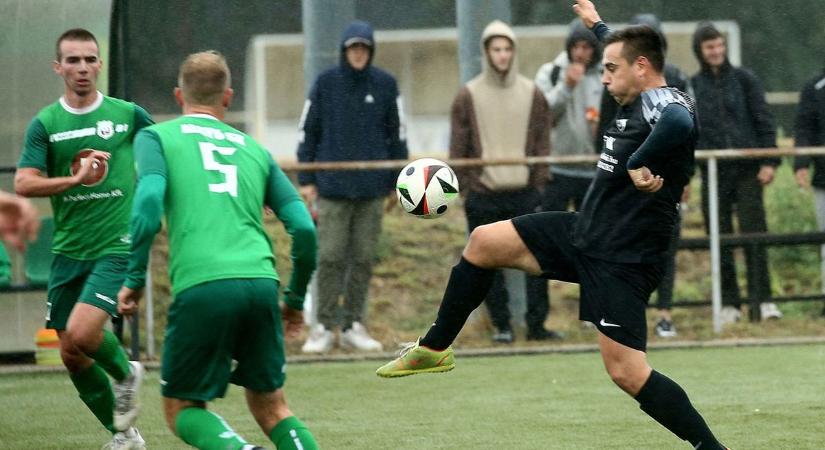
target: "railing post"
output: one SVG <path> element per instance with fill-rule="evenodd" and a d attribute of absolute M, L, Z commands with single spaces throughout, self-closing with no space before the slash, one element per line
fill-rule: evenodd
<path fill-rule="evenodd" d="M 708 204 L 710 228 L 709 232 L 710 236 L 711 269 L 712 283 L 712 306 L 713 328 L 715 334 L 721 333 L 721 278 L 720 263 L 721 259 L 719 231 L 718 184 L 718 175 L 717 158 L 712 156 L 708 158 Z"/>
<path fill-rule="evenodd" d="M 153 360 L 155 353 L 154 324 L 154 310 L 153 285 L 151 272 L 152 264 L 152 259 L 151 256 L 147 265 L 146 282 L 144 293 L 146 307 L 145 312 L 146 351 L 146 356 L 148 360 Z"/>

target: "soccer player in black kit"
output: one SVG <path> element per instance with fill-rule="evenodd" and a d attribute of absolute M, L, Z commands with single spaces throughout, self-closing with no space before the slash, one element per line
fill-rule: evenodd
<path fill-rule="evenodd" d="M 451 345 L 472 311 L 481 304 L 492 282 L 493 269 L 508 267 L 556 280 L 579 283 L 581 295 L 580 319 L 595 324 L 599 332 L 599 345 L 605 367 L 615 384 L 638 401 L 642 410 L 695 449 L 724 449 L 678 384 L 651 368 L 646 360 L 646 303 L 662 277 L 669 239 L 678 217 L 678 208 L 683 188 L 692 174 L 697 133 L 693 100 L 681 91 L 667 87 L 663 75 L 664 58 L 660 34 L 646 26 L 634 26 L 611 34 L 590 1 L 578 0 L 572 8 L 604 44 L 602 82 L 620 105 L 619 113 L 605 134 L 596 177 L 590 186 L 579 213 L 549 212 L 525 215 L 474 229 L 458 263 L 453 269 L 435 321 L 425 336 L 402 351 L 401 356 L 376 370 L 379 376 L 396 377 L 421 373 L 445 372 L 455 367 Z"/>

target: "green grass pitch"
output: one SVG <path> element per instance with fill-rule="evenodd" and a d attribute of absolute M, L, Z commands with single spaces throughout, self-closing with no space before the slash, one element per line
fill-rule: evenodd
<path fill-rule="evenodd" d="M 398 379 L 380 379 L 373 374 L 380 361 L 297 364 L 289 366 L 286 392 L 292 410 L 309 425 L 323 449 L 669 449 L 690 448 L 639 410 L 637 403 L 611 384 L 596 353 L 490 357 L 461 357 L 459 352 L 456 370 L 446 374 L 422 375 Z M 717 436 L 734 449 L 821 449 L 825 440 L 825 345 L 799 345 L 790 346 L 651 351 L 649 357 L 654 367 L 676 380 L 684 387 Z M 97 448 L 110 438 L 78 399 L 68 377 L 62 373 L 0 375 L 0 449 L 64 449 Z M 150 449 L 187 449 L 166 429 L 161 411 L 157 370 L 149 372 L 141 394 L 143 405 L 138 425 Z M 272 448 L 246 411 L 241 389 L 231 386 L 227 397 L 213 405 L 247 441 Z"/>

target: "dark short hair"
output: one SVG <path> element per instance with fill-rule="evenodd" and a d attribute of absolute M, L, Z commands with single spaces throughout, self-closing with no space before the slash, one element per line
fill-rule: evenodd
<path fill-rule="evenodd" d="M 618 31 L 611 34 L 604 43 L 605 47 L 611 44 L 620 42 L 624 44 L 622 51 L 622 55 L 629 63 L 633 63 L 637 57 L 642 56 L 649 60 L 652 66 L 656 71 L 661 73 L 664 68 L 664 52 L 662 39 L 659 33 L 649 26 L 645 25 L 634 25 Z"/>
<path fill-rule="evenodd" d="M 56 55 L 57 61 L 60 61 L 62 56 L 60 49 L 61 42 L 68 40 L 79 41 L 93 41 L 98 48 L 99 48 L 98 42 L 94 35 L 88 30 L 81 28 L 74 28 L 68 30 L 61 34 L 56 43 Z"/>
<path fill-rule="evenodd" d="M 489 47 L 492 40 L 496 38 L 505 38 L 510 43 L 512 47 L 515 47 L 515 44 L 511 38 L 505 35 L 499 34 L 495 34 L 486 38 L 483 42 L 483 44 L 485 51 L 489 50 Z"/>
<path fill-rule="evenodd" d="M 697 44 L 701 44 L 703 42 L 720 38 L 724 38 L 723 34 L 710 22 L 702 22 L 697 25 L 697 28 L 694 34 L 694 40 Z"/>

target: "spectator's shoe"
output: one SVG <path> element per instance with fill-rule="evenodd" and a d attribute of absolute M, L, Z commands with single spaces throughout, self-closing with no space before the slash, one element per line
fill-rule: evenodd
<path fill-rule="evenodd" d="M 770 302 L 760 303 L 760 311 L 762 320 L 779 319 L 783 317 L 783 313 L 779 309 L 775 303 Z"/>
<path fill-rule="evenodd" d="M 660 317 L 655 326 L 655 331 L 657 336 L 664 338 L 669 338 L 677 336 L 678 334 L 674 325 L 672 321 Z"/>
<path fill-rule="evenodd" d="M 313 326 L 307 339 L 302 348 L 302 353 L 327 353 L 332 349 L 334 342 L 334 336 L 332 332 L 325 329 L 324 325 L 319 323 Z"/>
<path fill-rule="evenodd" d="M 492 340 L 496 343 L 509 344 L 513 343 L 514 339 L 513 333 L 511 329 L 503 329 L 499 330 L 492 335 Z"/>
<path fill-rule="evenodd" d="M 347 330 L 342 332 L 340 338 L 341 347 L 345 348 L 349 348 L 360 351 L 382 351 L 383 347 L 381 343 L 371 337 L 364 326 L 358 322 L 353 322 L 351 327 Z"/>
<path fill-rule="evenodd" d="M 597 327 L 592 322 L 586 321 L 581 321 L 580 324 L 582 329 L 585 330 L 597 330 Z"/>
<path fill-rule="evenodd" d="M 561 333 L 541 327 L 542 328 L 529 329 L 526 335 L 526 338 L 528 341 L 533 340 L 559 340 L 563 339 L 563 335 Z"/>
<path fill-rule="evenodd" d="M 129 375 L 121 381 L 113 383 L 112 387 L 115 398 L 115 407 L 113 415 L 113 422 L 115 430 L 122 431 L 128 431 L 136 421 L 139 409 L 139 391 L 144 373 L 144 368 L 138 361 L 129 361 L 130 369 Z"/>
<path fill-rule="evenodd" d="M 730 306 L 725 306 L 721 309 L 720 316 L 721 325 L 725 325 L 737 322 L 741 319 L 741 311 L 737 308 Z"/>
<path fill-rule="evenodd" d="M 455 368 L 454 354 L 451 346 L 441 351 L 436 351 L 419 345 L 420 338 L 415 342 L 406 344 L 400 353 L 399 357 L 376 370 L 376 374 L 381 377 L 399 377 L 422 373 L 432 373 L 447 372 Z"/>
<path fill-rule="evenodd" d="M 126 431 L 120 432 L 116 432 L 113 436 L 112 440 L 103 446 L 101 450 L 146 450 L 145 442 L 135 427 L 129 427 Z"/>

